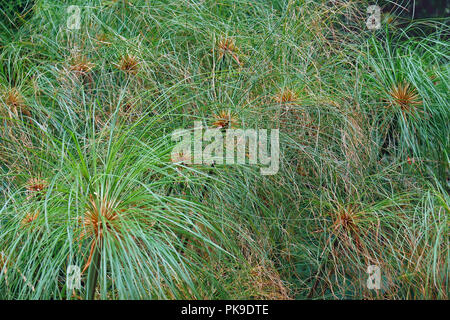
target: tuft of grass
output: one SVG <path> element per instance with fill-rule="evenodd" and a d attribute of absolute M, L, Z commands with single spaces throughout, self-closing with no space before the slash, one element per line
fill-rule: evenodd
<path fill-rule="evenodd" d="M 391 105 L 393 104 L 400 108 L 404 114 L 409 114 L 414 113 L 416 107 L 421 105 L 422 103 L 416 89 L 411 87 L 409 83 L 399 83 L 391 88 L 388 94 L 392 97 L 393 101 Z"/>

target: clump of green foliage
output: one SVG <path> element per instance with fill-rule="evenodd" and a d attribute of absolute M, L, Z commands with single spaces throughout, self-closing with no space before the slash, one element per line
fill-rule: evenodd
<path fill-rule="evenodd" d="M 447 19 L 425 20 L 406 23 L 394 14 L 383 13 L 380 30 L 367 30 L 367 1 L 248 0 L 80 1 L 36 0 L 27 18 L 0 35 L 0 299 L 331 299 L 354 298 L 379 299 L 448 299 L 449 245 L 448 241 L 449 187 L 449 76 Z M 186 165 L 171 162 L 171 133 L 178 128 L 192 128 L 195 120 L 209 127 L 223 122 L 222 114 L 233 115 L 227 121 L 240 128 L 278 128 L 280 132 L 280 171 L 274 176 L 261 176 L 258 168 L 250 165 Z M 381 267 L 382 289 L 367 289 L 367 269 L 371 264 Z M 67 287 L 67 269 L 73 265 L 81 267 L 81 289 Z M 80 29 L 68 29 L 69 5 L 80 7 Z M 432 33 L 420 34 L 425 27 Z"/>

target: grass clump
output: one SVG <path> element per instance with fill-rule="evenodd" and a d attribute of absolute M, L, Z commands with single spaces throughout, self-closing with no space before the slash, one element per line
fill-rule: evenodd
<path fill-rule="evenodd" d="M 67 29 L 67 1 L 36 0 L 26 18 L 0 31 L 0 299 L 443 299 L 448 299 L 449 128 L 448 89 L 449 78 L 447 21 L 442 19 L 408 20 L 396 10 L 384 12 L 380 30 L 366 29 L 367 1 L 157 1 L 80 1 L 80 29 Z M 191 164 L 187 154 L 170 155 L 174 145 L 170 135 L 177 129 L 191 129 L 197 120 L 207 128 L 280 129 L 280 169 L 276 175 L 261 176 L 257 165 Z M 382 275 L 382 288 L 372 291 L 366 284 L 368 267 L 378 265 Z M 81 288 L 67 287 L 68 266 L 80 267 Z"/>

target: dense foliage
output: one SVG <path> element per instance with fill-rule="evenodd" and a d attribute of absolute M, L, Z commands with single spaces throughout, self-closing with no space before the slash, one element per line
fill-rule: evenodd
<path fill-rule="evenodd" d="M 225 299 L 365 298 L 374 299 L 448 299 L 449 247 L 448 234 L 449 194 L 449 72 L 448 19 L 410 21 L 399 9 L 382 13 L 380 30 L 367 30 L 367 1 L 253 0 L 109 0 L 36 0 L 24 19 L 22 8 L 9 16 L 2 2 L 0 41 L 0 299 L 173 299 L 184 298 Z M 234 124 L 241 128 L 280 128 L 280 172 L 262 177 L 257 165 L 187 165 L 171 162 L 172 132 L 180 128 L 192 128 L 195 120 L 209 126 Z M 368 265 L 380 266 L 383 288 L 373 291 L 366 286 Z M 81 269 L 81 289 L 67 288 L 67 268 L 74 265 Z M 80 6 L 80 28 L 68 28 L 69 5 Z"/>

